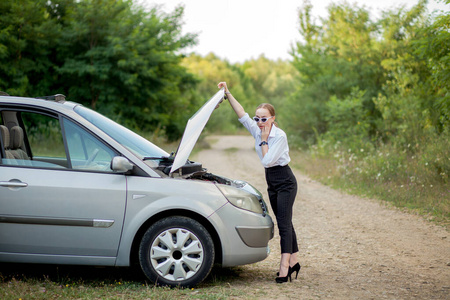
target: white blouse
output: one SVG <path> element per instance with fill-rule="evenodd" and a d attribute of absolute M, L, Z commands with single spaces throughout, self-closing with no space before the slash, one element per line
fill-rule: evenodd
<path fill-rule="evenodd" d="M 263 158 L 261 146 L 258 145 L 261 143 L 261 130 L 253 119 L 249 117 L 247 112 L 243 117 L 238 120 L 244 125 L 244 126 L 252 135 L 255 139 L 255 149 L 260 159 L 262 164 L 265 168 L 269 168 L 275 166 L 283 166 L 287 165 L 290 161 L 289 148 L 286 135 L 284 131 L 277 127 L 273 125 L 269 134 L 268 141 L 268 146 L 269 150 Z"/>

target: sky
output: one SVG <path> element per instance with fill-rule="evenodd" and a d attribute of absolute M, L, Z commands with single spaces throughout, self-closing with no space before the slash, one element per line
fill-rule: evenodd
<path fill-rule="evenodd" d="M 183 33 L 198 33 L 198 44 L 185 50 L 186 53 L 194 52 L 203 56 L 212 52 L 222 59 L 226 59 L 231 63 L 241 63 L 250 59 L 256 59 L 262 54 L 266 57 L 273 60 L 280 59 L 292 59 L 289 53 L 292 44 L 302 39 L 298 31 L 299 25 L 298 20 L 298 10 L 303 4 L 303 0 L 164 0 L 140 0 L 146 5 L 162 5 L 161 9 L 165 12 L 171 12 L 180 4 L 185 5 Z M 374 20 L 382 10 L 394 8 L 404 5 L 409 8 L 416 4 L 419 0 L 348 0 L 347 2 L 360 6 L 365 5 L 370 11 Z M 330 3 L 339 3 L 343 0 L 311 0 L 313 6 L 312 13 L 314 18 L 327 17 L 327 8 Z M 450 11 L 450 5 L 441 0 L 428 0 L 428 9 L 430 13 L 435 10 Z"/>

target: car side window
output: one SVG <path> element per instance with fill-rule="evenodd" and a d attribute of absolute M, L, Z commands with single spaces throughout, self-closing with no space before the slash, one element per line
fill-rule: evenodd
<path fill-rule="evenodd" d="M 59 121 L 56 117 L 36 113 L 26 112 L 22 112 L 21 117 L 25 126 L 24 143 L 26 137 L 33 155 L 33 159 L 36 160 L 51 162 L 57 163 L 55 164 L 68 168 L 66 151 L 64 147 L 64 142 Z M 12 134 L 13 127 L 9 130 Z"/>
<path fill-rule="evenodd" d="M 38 113 L 29 112 L 7 111 L 2 113 L 8 117 L 5 127 L 9 136 L 9 142 L 5 151 L 6 157 L 1 164 L 41 168 L 67 168 L 68 166 L 62 134 L 59 121 L 56 117 Z"/>
<path fill-rule="evenodd" d="M 66 137 L 68 150 L 71 163 L 73 169 L 82 170 L 86 170 L 108 172 L 113 172 L 110 167 L 112 159 L 116 154 L 113 150 L 103 143 L 90 133 L 68 119 L 64 118 L 63 121 L 65 136 Z"/>
<path fill-rule="evenodd" d="M 66 118 L 44 112 L 18 111 L 2 111 L 3 117 L 1 121 L 1 138 L 4 156 L 1 161 L 0 165 L 5 165 L 35 168 L 68 169 L 87 171 L 114 172 L 110 168 L 112 159 L 117 153 L 84 128 Z"/>

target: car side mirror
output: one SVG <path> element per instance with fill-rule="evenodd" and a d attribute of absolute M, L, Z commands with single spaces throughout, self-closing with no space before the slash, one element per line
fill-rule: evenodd
<path fill-rule="evenodd" d="M 125 173 L 133 169 L 134 165 L 133 164 L 129 162 L 129 160 L 124 157 L 120 156 L 114 156 L 111 163 L 111 169 L 116 172 L 121 173 Z"/>

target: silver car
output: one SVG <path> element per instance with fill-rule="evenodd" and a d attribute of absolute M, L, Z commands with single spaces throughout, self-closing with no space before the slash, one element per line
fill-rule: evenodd
<path fill-rule="evenodd" d="M 60 94 L 42 99 L 0 96 L 1 161 L 0 166 L 0 262 L 117 266 L 129 266 L 137 262 L 149 280 L 160 285 L 189 287 L 198 284 L 206 278 L 215 262 L 225 267 L 254 263 L 265 259 L 269 254 L 268 242 L 273 236 L 273 223 L 261 194 L 248 183 L 209 173 L 198 163 L 188 160 L 190 153 L 213 110 L 223 99 L 224 91 L 220 90 L 190 119 L 175 155 L 171 155 L 140 136 L 96 112 L 76 103 L 67 101 Z"/>

